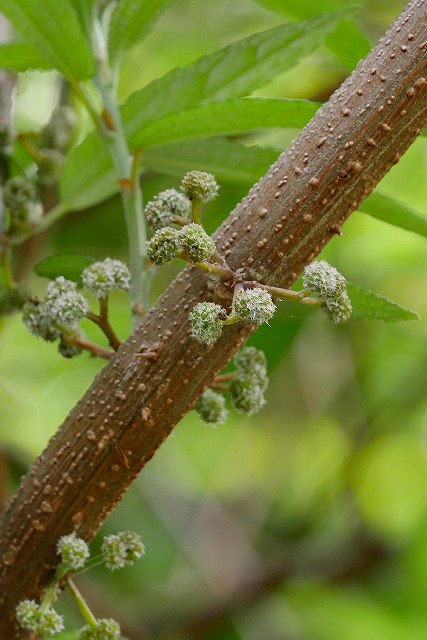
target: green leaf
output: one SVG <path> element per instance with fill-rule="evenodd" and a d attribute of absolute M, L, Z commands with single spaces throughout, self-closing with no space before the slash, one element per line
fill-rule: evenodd
<path fill-rule="evenodd" d="M 354 68 L 359 60 L 367 55 L 371 48 L 371 44 L 368 38 L 354 21 L 342 21 L 336 27 L 331 34 L 327 36 L 325 43 L 336 56 L 339 61 L 350 70 Z M 260 5 L 286 18 L 292 17 L 299 20 L 309 18 L 320 14 L 318 13 L 326 14 L 348 6 L 348 3 L 344 0 L 323 0 L 320 4 L 318 0 L 300 0 L 296 3 L 295 0 L 254 0 Z M 353 6 L 353 11 L 357 8 Z"/>
<path fill-rule="evenodd" d="M 186 172 L 195 169 L 213 173 L 219 181 L 237 184 L 252 184 L 260 178 L 277 158 L 278 152 L 273 149 L 254 146 L 248 147 L 233 141 L 222 138 L 214 138 L 209 140 L 209 144 L 201 144 L 197 142 L 189 142 L 150 149 L 145 152 L 143 158 L 144 167 L 178 177 L 182 177 Z"/>
<path fill-rule="evenodd" d="M 34 266 L 34 272 L 38 275 L 52 280 L 59 276 L 63 276 L 65 279 L 73 281 L 82 286 L 81 276 L 82 270 L 97 261 L 95 258 L 81 254 L 63 254 L 47 257 Z"/>
<path fill-rule="evenodd" d="M 149 124 L 131 138 L 130 143 L 134 146 L 146 148 L 182 141 L 186 139 L 243 133 L 263 128 L 301 128 L 307 124 L 321 105 L 304 100 L 269 99 L 253 98 L 244 98 L 210 103 L 177 113 L 169 114 Z"/>
<path fill-rule="evenodd" d="M 78 18 L 82 31 L 87 35 L 89 35 L 89 27 L 92 27 L 94 18 L 95 19 L 98 0 L 70 0 L 71 5 L 75 12 Z"/>
<path fill-rule="evenodd" d="M 378 294 L 362 288 L 351 283 L 347 283 L 347 290 L 352 303 L 353 309 L 352 317 L 380 320 L 387 322 L 414 320 L 419 320 L 420 316 L 416 313 L 402 307 L 398 304 Z"/>
<path fill-rule="evenodd" d="M 23 72 L 30 70 L 47 70 L 52 69 L 52 65 L 46 62 L 44 58 L 40 56 L 37 50 L 27 43 L 15 42 L 0 45 L 0 68 L 14 70 L 12 71 Z"/>
<path fill-rule="evenodd" d="M 142 39 L 149 30 L 156 19 L 169 3 L 170 0 L 150 0 L 150 2 L 138 0 L 121 0 L 112 13 L 109 34 L 109 49 L 112 62 L 118 61 Z"/>
<path fill-rule="evenodd" d="M 360 204 L 359 210 L 375 218 L 409 231 L 419 234 L 427 238 L 427 217 L 417 212 L 406 204 L 376 190 Z"/>
<path fill-rule="evenodd" d="M 10 21 L 16 30 L 23 38 L 25 42 L 35 48 L 47 63 L 70 79 L 84 79 L 94 75 L 95 68 L 89 45 L 80 28 L 77 17 L 68 0 L 0 0 L 0 9 Z"/>
<path fill-rule="evenodd" d="M 175 69 L 131 95 L 122 108 L 122 114 L 128 137 L 131 138 L 141 130 L 144 125 L 169 113 L 179 111 L 203 103 L 250 95 L 256 89 L 265 85 L 280 73 L 293 67 L 304 57 L 312 53 L 324 40 L 340 19 L 347 15 L 349 11 L 341 11 L 333 14 L 322 15 L 310 20 L 287 24 L 264 31 L 238 41 L 210 55 L 202 57 L 186 67 Z"/>
<path fill-rule="evenodd" d="M 90 206 L 107 198 L 118 191 L 118 185 L 111 160 L 98 133 L 94 131 L 85 138 L 82 143 L 73 149 L 67 156 L 60 180 L 60 188 L 61 198 L 69 209 L 79 210 Z"/>

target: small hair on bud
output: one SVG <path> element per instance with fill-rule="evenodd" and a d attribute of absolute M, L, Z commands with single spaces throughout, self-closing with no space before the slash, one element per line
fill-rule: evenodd
<path fill-rule="evenodd" d="M 80 630 L 79 640 L 121 640 L 121 631 L 119 623 L 112 619 L 101 618 L 96 621 L 96 627 L 94 628 L 87 625 Z"/>
<path fill-rule="evenodd" d="M 276 311 L 276 307 L 270 294 L 266 290 L 259 288 L 242 290 L 235 296 L 234 303 L 234 313 L 242 320 L 259 325 L 269 321 Z"/>
<path fill-rule="evenodd" d="M 225 399 L 221 394 L 217 393 L 211 389 L 207 389 L 196 403 L 194 408 L 203 422 L 215 426 L 224 423 L 228 417 L 228 411 L 225 405 Z"/>
<path fill-rule="evenodd" d="M 181 188 L 184 194 L 191 200 L 198 199 L 203 202 L 207 202 L 214 199 L 218 193 L 219 187 L 214 176 L 209 173 L 195 170 L 187 173 L 184 177 L 181 184 Z"/>
<path fill-rule="evenodd" d="M 209 345 L 215 343 L 221 335 L 223 327 L 223 320 L 226 316 L 226 312 L 220 305 L 209 302 L 203 302 L 195 305 L 189 315 L 192 337 L 202 343 Z"/>
<path fill-rule="evenodd" d="M 343 275 L 326 261 L 323 260 L 319 261 L 314 261 L 305 267 L 303 275 L 303 287 L 322 298 L 327 298 L 342 293 L 346 288 L 346 281 Z"/>
<path fill-rule="evenodd" d="M 193 263 L 202 262 L 211 258 L 216 251 L 216 247 L 213 240 L 205 231 L 201 225 L 195 223 L 191 223 L 184 226 L 180 231 L 180 243 Z"/>
<path fill-rule="evenodd" d="M 155 232 L 154 236 L 146 243 L 147 256 L 150 261 L 158 265 L 163 265 L 170 261 L 178 255 L 182 249 L 180 242 L 180 236 L 179 231 L 171 227 L 163 227 Z"/>
<path fill-rule="evenodd" d="M 105 536 L 101 549 L 102 554 L 105 566 L 112 571 L 131 565 L 144 555 L 145 548 L 138 534 L 131 531 L 124 531 L 114 535 Z"/>
<path fill-rule="evenodd" d="M 131 277 L 128 267 L 122 261 L 115 259 L 107 258 L 102 261 L 95 262 L 84 269 L 81 276 L 83 284 L 86 290 L 91 292 L 98 298 L 104 298 L 108 296 L 111 291 L 116 290 L 129 291 Z"/>
<path fill-rule="evenodd" d="M 82 539 L 77 537 L 75 531 L 71 534 L 67 535 L 61 537 L 58 542 L 57 547 L 58 554 L 61 556 L 62 562 L 70 566 L 72 570 L 77 570 L 83 567 L 90 555 L 89 548 L 86 542 Z"/>
<path fill-rule="evenodd" d="M 190 211 L 190 200 L 183 194 L 174 189 L 167 189 L 157 195 L 145 205 L 145 215 L 149 223 L 155 230 L 170 225 L 172 216 L 176 216 L 188 218 Z"/>
<path fill-rule="evenodd" d="M 50 282 L 47 288 L 43 304 L 46 315 L 49 316 L 54 324 L 61 327 L 75 329 L 79 321 L 85 316 L 89 309 L 88 303 L 84 296 L 76 291 L 76 283 L 65 279 L 63 276 L 59 276 L 55 280 Z"/>

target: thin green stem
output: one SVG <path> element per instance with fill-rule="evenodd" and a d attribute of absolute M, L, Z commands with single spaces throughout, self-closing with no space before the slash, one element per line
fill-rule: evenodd
<path fill-rule="evenodd" d="M 294 291 L 287 289 L 266 285 L 256 282 L 244 282 L 243 285 L 247 288 L 261 288 L 269 292 L 271 295 L 279 298 L 298 302 L 302 304 L 311 305 L 321 305 L 322 301 L 320 299 L 308 296 L 306 291 Z"/>
<path fill-rule="evenodd" d="M 99 308 L 100 310 L 99 315 L 93 313 L 89 311 L 86 315 L 87 318 L 98 326 L 107 338 L 110 346 L 116 351 L 120 347 L 121 343 L 109 321 L 109 302 L 108 297 L 99 299 Z"/>
<path fill-rule="evenodd" d="M 195 223 L 202 225 L 201 211 L 202 209 L 202 201 L 198 198 L 193 198 L 191 202 L 192 210 L 192 221 Z"/>
<path fill-rule="evenodd" d="M 232 314 L 231 315 L 226 318 L 226 319 L 222 321 L 223 326 L 235 324 L 241 321 L 241 319 L 239 316 Z"/>
<path fill-rule="evenodd" d="M 83 597 L 76 586 L 70 578 L 67 581 L 67 586 L 85 621 L 93 631 L 97 631 L 97 622 L 96 618 L 93 614 Z"/>
<path fill-rule="evenodd" d="M 151 303 L 150 288 L 150 280 L 146 273 L 147 260 L 146 251 L 146 243 L 147 237 L 143 209 L 142 195 L 139 179 L 139 162 L 140 152 L 135 156 L 133 164 L 126 138 L 119 108 L 117 102 L 113 76 L 107 58 L 107 47 L 101 25 L 96 22 L 93 35 L 93 43 L 97 60 L 98 70 L 95 81 L 103 101 L 104 109 L 103 120 L 104 126 L 101 132 L 112 159 L 117 179 L 120 186 L 127 228 L 129 251 L 129 263 L 131 274 L 131 286 L 130 293 L 133 304 L 132 312 L 133 324 L 137 325 L 141 320 L 141 315 L 138 311 L 142 305 L 146 313 Z"/>

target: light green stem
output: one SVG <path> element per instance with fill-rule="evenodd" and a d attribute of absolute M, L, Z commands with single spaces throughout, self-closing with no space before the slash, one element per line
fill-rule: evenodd
<path fill-rule="evenodd" d="M 202 202 L 200 198 L 193 198 L 191 202 L 192 208 L 192 221 L 197 224 L 202 225 L 201 211 L 202 209 Z"/>
<path fill-rule="evenodd" d="M 1 248 L 0 262 L 1 268 L 3 272 L 4 283 L 9 290 L 12 290 L 14 287 L 14 280 L 12 272 L 11 263 L 11 248 L 9 244 Z"/>
<path fill-rule="evenodd" d="M 93 631 L 97 631 L 97 621 L 83 597 L 71 579 L 67 579 L 67 586 L 69 589 L 73 598 L 77 605 L 85 621 Z"/>
<path fill-rule="evenodd" d="M 98 69 L 95 82 L 101 95 L 104 107 L 104 125 L 102 135 L 111 156 L 120 187 L 126 222 L 129 248 L 129 259 L 131 275 L 131 288 L 130 293 L 133 304 L 132 315 L 134 326 L 141 321 L 141 316 L 137 309 L 142 305 L 146 313 L 150 306 L 150 278 L 147 277 L 146 230 L 143 212 L 142 194 L 139 182 L 138 172 L 134 175 L 131 154 L 127 143 L 120 112 L 116 99 L 116 93 L 112 73 L 108 63 L 105 40 L 100 23 L 96 23 L 94 31 L 93 41 Z"/>

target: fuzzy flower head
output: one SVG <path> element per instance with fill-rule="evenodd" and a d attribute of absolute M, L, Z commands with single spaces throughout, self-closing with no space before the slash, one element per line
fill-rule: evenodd
<path fill-rule="evenodd" d="M 269 321 L 276 311 L 276 308 L 269 293 L 263 289 L 259 288 L 242 290 L 235 296 L 234 305 L 234 313 L 242 320 L 259 325 Z"/>
<path fill-rule="evenodd" d="M 223 326 L 222 320 L 226 315 L 225 311 L 220 305 L 209 302 L 203 302 L 195 305 L 189 315 L 192 337 L 202 343 L 209 345 L 215 343 L 221 335 Z"/>
<path fill-rule="evenodd" d="M 346 291 L 343 291 L 338 297 L 326 299 L 322 307 L 330 320 L 336 324 L 340 324 L 349 320 L 352 312 L 352 305 L 349 297 Z"/>
<path fill-rule="evenodd" d="M 91 264 L 82 271 L 82 279 L 85 289 L 93 293 L 98 298 L 106 298 L 110 292 L 114 290 L 119 290 L 128 291 L 130 286 L 130 281 L 131 277 L 128 267 L 122 261 L 110 258 L 106 258 L 105 260 Z"/>
<path fill-rule="evenodd" d="M 41 132 L 42 145 L 45 147 L 62 151 L 66 151 L 72 140 L 72 136 L 77 124 L 77 118 L 75 112 L 71 107 L 65 105 L 58 107 L 53 111 L 49 120 L 43 128 Z"/>
<path fill-rule="evenodd" d="M 240 412 L 244 413 L 249 416 L 259 411 L 264 406 L 265 402 L 264 393 L 267 381 L 265 381 L 263 385 L 260 385 L 254 376 L 250 374 L 238 374 L 231 382 L 230 387 L 231 401 L 235 409 Z"/>
<path fill-rule="evenodd" d="M 53 321 L 51 315 L 46 310 L 43 303 L 36 301 L 29 301 L 23 305 L 23 321 L 29 332 L 33 335 L 41 338 L 47 342 L 53 342 L 60 337 L 60 332 Z"/>
<path fill-rule="evenodd" d="M 65 156 L 63 152 L 55 148 L 45 148 L 40 151 L 40 160 L 38 164 L 38 176 L 40 183 L 46 186 L 54 186 L 59 180 L 62 169 L 65 162 Z"/>
<path fill-rule="evenodd" d="M 103 618 L 96 621 L 96 628 L 93 629 L 87 625 L 80 631 L 79 640 L 120 640 L 121 636 L 121 632 L 119 624 L 115 620 Z"/>
<path fill-rule="evenodd" d="M 59 276 L 55 280 L 50 282 L 47 288 L 43 304 L 45 311 L 56 325 L 67 328 L 75 328 L 79 321 L 85 316 L 89 309 L 87 301 L 81 294 L 76 291 L 76 285 L 73 281 L 66 280 L 63 276 Z"/>
<path fill-rule="evenodd" d="M 192 262 L 196 263 L 205 261 L 212 257 L 216 250 L 215 244 L 213 240 L 205 231 L 201 225 L 194 223 L 190 223 L 182 228 L 180 232 L 180 242 Z"/>
<path fill-rule="evenodd" d="M 315 294 L 322 298 L 327 298 L 336 296 L 346 290 L 346 281 L 343 275 L 327 262 L 323 260 L 321 261 L 314 261 L 305 267 L 303 275 L 303 286 Z"/>
<path fill-rule="evenodd" d="M 145 205 L 145 214 L 149 223 L 155 230 L 170 225 L 172 216 L 178 216 L 188 218 L 190 211 L 190 202 L 186 196 L 174 189 L 167 189 L 157 195 Z"/>
<path fill-rule="evenodd" d="M 35 187 L 31 181 L 21 176 L 17 176 L 7 181 L 2 192 L 4 206 L 8 210 L 10 218 L 10 230 L 26 231 L 26 225 L 36 223 L 40 218 L 43 212 L 42 206 L 38 199 Z"/>
<path fill-rule="evenodd" d="M 143 556 L 145 552 L 145 548 L 138 534 L 131 531 L 123 531 L 118 534 L 105 537 L 101 549 L 105 566 L 112 571 L 134 564 L 134 562 Z"/>
<path fill-rule="evenodd" d="M 267 367 L 267 361 L 264 353 L 254 347 L 243 347 L 234 357 L 234 361 L 239 375 L 251 376 L 264 392 L 268 384 Z"/>
<path fill-rule="evenodd" d="M 77 570 L 83 567 L 90 554 L 88 545 L 84 540 L 76 536 L 75 531 L 71 534 L 67 535 L 61 537 L 58 542 L 57 547 L 58 554 L 61 556 L 62 562 L 70 566 L 72 570 Z"/>
<path fill-rule="evenodd" d="M 214 426 L 224 423 L 228 417 L 228 411 L 225 406 L 225 398 L 211 389 L 207 389 L 195 404 L 195 409 L 202 421 L 207 424 L 210 424 Z"/>
<path fill-rule="evenodd" d="M 69 344 L 63 340 L 61 340 L 58 346 L 58 352 L 62 357 L 66 359 L 70 359 L 75 357 L 81 355 L 82 349 L 76 345 L 73 344 Z"/>
<path fill-rule="evenodd" d="M 49 608 L 42 613 L 39 606 L 34 600 L 23 600 L 18 605 L 16 609 L 16 617 L 19 624 L 22 628 L 36 633 L 43 637 L 50 637 L 64 630 L 64 626 L 63 617 L 58 614 L 54 609 Z"/>
<path fill-rule="evenodd" d="M 218 195 L 219 186 L 216 181 L 214 176 L 209 173 L 195 170 L 187 173 L 184 177 L 181 184 L 181 188 L 184 194 L 191 200 L 197 199 L 203 202 L 207 202 L 214 199 Z"/>
<path fill-rule="evenodd" d="M 171 227 L 163 227 L 155 232 L 154 236 L 146 243 L 147 256 L 149 260 L 155 264 L 160 265 L 164 264 L 170 261 L 178 255 L 182 249 L 180 243 L 180 236 L 179 231 Z"/>

